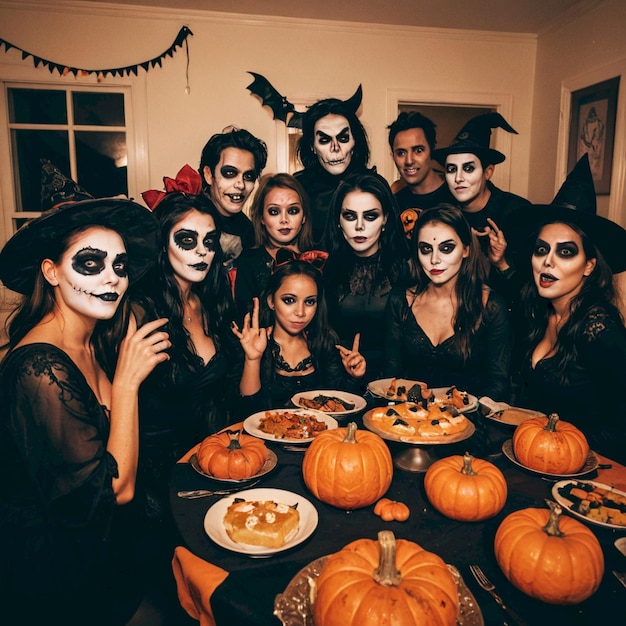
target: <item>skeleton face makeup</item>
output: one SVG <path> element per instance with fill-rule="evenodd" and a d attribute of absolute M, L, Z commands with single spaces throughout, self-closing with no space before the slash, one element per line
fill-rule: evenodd
<path fill-rule="evenodd" d="M 345 117 L 334 114 L 330 114 L 321 118 L 315 123 L 313 148 L 322 167 L 331 174 L 339 175 L 344 173 L 350 164 L 355 146 L 355 141 L 348 121 Z"/>
<path fill-rule="evenodd" d="M 219 241 L 219 237 L 213 217 L 195 210 L 190 210 L 177 222 L 169 233 L 168 258 L 177 281 L 185 284 L 198 283 L 205 279 L 211 267 Z"/>
<path fill-rule="evenodd" d="M 128 288 L 129 281 L 127 268 L 128 258 L 123 240 L 117 232 L 101 227 L 91 227 L 72 238 L 58 265 L 46 259 L 42 264 L 46 280 L 56 288 L 55 296 L 59 304 L 63 304 L 77 313 L 96 320 L 110 319 L 114 315 L 122 296 Z"/>

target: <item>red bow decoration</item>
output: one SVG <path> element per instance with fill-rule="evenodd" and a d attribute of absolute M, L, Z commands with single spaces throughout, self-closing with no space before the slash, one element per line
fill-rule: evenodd
<path fill-rule="evenodd" d="M 168 193 L 177 192 L 193 195 L 198 195 L 202 190 L 202 180 L 200 175 L 197 170 L 193 169 L 190 165 L 186 164 L 178 172 L 175 179 L 167 177 L 163 177 L 165 191 L 154 190 L 150 190 L 140 193 L 150 210 L 153 211 L 159 203 Z"/>
<path fill-rule="evenodd" d="M 277 251 L 273 270 L 286 263 L 296 260 L 304 261 L 310 263 L 319 270 L 322 270 L 329 255 L 327 252 L 319 250 L 311 250 L 300 253 L 297 253 L 287 248 L 279 248 Z"/>

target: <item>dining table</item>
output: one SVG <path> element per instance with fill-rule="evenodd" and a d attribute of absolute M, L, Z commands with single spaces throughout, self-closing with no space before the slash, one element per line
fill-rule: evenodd
<path fill-rule="evenodd" d="M 577 605 L 555 605 L 531 598 L 509 582 L 498 565 L 494 551 L 494 536 L 503 519 L 515 511 L 530 507 L 548 509 L 546 500 L 553 499 L 552 488 L 558 478 L 526 469 L 503 453 L 503 447 L 512 437 L 514 426 L 487 419 L 477 410 L 465 414 L 476 427 L 468 439 L 455 443 L 429 446 L 425 451 L 432 457 L 429 461 L 466 452 L 489 461 L 501 470 L 506 480 L 508 491 L 504 508 L 492 518 L 473 522 L 456 521 L 443 515 L 430 503 L 424 488 L 425 468 L 405 469 L 396 462 L 421 446 L 386 440 L 394 461 L 393 478 L 385 497 L 407 504 L 410 510 L 409 520 L 385 522 L 373 512 L 374 505 L 352 510 L 343 510 L 320 501 L 307 489 L 301 468 L 307 445 L 285 445 L 278 441 L 266 441 L 267 447 L 277 455 L 276 465 L 253 486 L 285 490 L 307 499 L 317 509 L 318 525 L 307 539 L 294 547 L 261 558 L 221 547 L 205 531 L 204 522 L 207 512 L 223 495 L 191 499 L 179 497 L 180 490 L 223 489 L 225 484 L 202 475 L 190 464 L 188 454 L 173 469 L 169 481 L 171 510 L 180 536 L 181 545 L 203 561 L 223 569 L 228 574 L 212 591 L 210 602 L 216 626 L 247 624 L 258 626 L 279 626 L 282 622 L 274 613 L 276 596 L 284 591 L 299 572 L 321 557 L 337 552 L 350 542 L 361 539 L 376 539 L 380 530 L 391 530 L 397 539 L 406 539 L 437 555 L 456 568 L 476 601 L 485 626 L 516 623 L 488 592 L 480 587 L 470 572 L 470 564 L 480 565 L 503 602 L 517 614 L 519 624 L 534 626 L 544 624 L 595 625 L 609 619 L 615 623 L 626 624 L 626 588 L 612 572 L 626 572 L 626 548 L 618 549 L 615 541 L 626 536 L 626 528 L 615 528 L 579 520 L 591 530 L 601 545 L 605 562 L 604 574 L 597 592 Z M 597 453 L 597 467 L 580 479 L 596 481 L 626 492 L 626 466 Z M 387 404 L 386 400 L 366 393 L 367 406 L 363 411 L 338 419 L 340 428 L 353 420 L 359 429 L 363 428 L 363 414 L 374 407 Z"/>

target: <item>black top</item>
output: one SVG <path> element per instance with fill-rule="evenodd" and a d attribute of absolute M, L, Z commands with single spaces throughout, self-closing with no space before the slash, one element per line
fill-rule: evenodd
<path fill-rule="evenodd" d="M 249 218 L 242 211 L 229 217 L 220 216 L 219 224 L 215 225 L 221 229 L 220 244 L 224 254 L 224 264 L 230 270 L 236 258 L 240 256 L 243 251 L 252 247 L 255 241 L 254 228 Z"/>
<path fill-rule="evenodd" d="M 236 261 L 236 275 L 234 287 L 234 296 L 238 319 L 242 320 L 245 314 L 252 311 L 252 297 L 259 297 L 266 285 L 273 268 L 273 258 L 263 246 L 244 251 Z"/>
<path fill-rule="evenodd" d="M 456 206 L 457 202 L 445 181 L 435 190 L 426 194 L 414 194 L 408 185 L 403 188 L 394 195 L 401 212 L 407 209 L 412 208 L 418 211 L 432 208 L 440 204 L 448 204 Z"/>
<path fill-rule="evenodd" d="M 494 292 L 490 293 L 481 324 L 474 336 L 469 359 L 465 361 L 455 345 L 454 335 L 435 347 L 418 324 L 407 301 L 406 289 L 395 288 L 390 295 L 386 313 L 385 332 L 385 376 L 400 377 L 425 382 L 431 387 L 440 387 L 453 385 L 478 397 L 486 395 L 497 401 L 509 401 L 510 330 L 507 310 L 503 300 Z"/>

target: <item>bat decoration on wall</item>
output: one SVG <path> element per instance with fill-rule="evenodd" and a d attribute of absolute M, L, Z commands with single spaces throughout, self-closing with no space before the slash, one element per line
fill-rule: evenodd
<path fill-rule="evenodd" d="M 262 105 L 270 107 L 273 113 L 273 119 L 277 119 L 285 123 L 288 127 L 297 128 L 302 128 L 302 119 L 305 113 L 296 111 L 295 106 L 288 101 L 286 97 L 281 95 L 263 75 L 248 71 L 254 78 L 253 82 L 246 87 L 252 94 L 260 97 L 262 101 Z"/>

